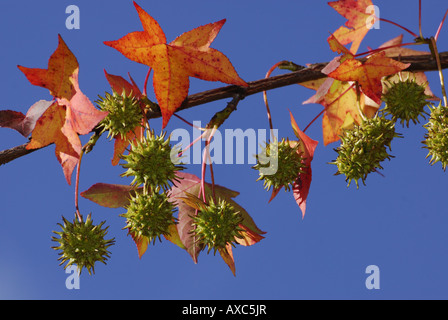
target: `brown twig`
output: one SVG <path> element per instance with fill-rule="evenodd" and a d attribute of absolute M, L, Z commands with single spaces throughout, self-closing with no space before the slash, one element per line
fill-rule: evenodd
<path fill-rule="evenodd" d="M 211 102 L 224 99 L 232 98 L 237 94 L 242 93 L 245 97 L 255 94 L 308 81 L 321 79 L 327 76 L 320 71 L 329 63 L 319 63 L 310 65 L 306 68 L 301 69 L 297 71 L 249 82 L 247 88 L 232 85 L 218 88 L 190 95 L 184 102 L 178 110 L 179 111 L 191 108 Z M 428 55 L 406 56 L 396 57 L 403 63 L 411 63 L 410 67 L 405 71 L 417 72 L 438 71 L 437 61 L 429 54 Z M 0 165 L 4 164 L 35 151 L 26 149 L 26 144 L 3 151 L 0 151 Z M 442 69 L 448 68 L 448 52 L 442 52 L 440 55 L 440 62 Z M 161 117 L 160 111 L 156 110 L 152 110 L 147 113 L 147 119 L 152 119 Z M 358 60 L 365 61 L 365 58 Z"/>

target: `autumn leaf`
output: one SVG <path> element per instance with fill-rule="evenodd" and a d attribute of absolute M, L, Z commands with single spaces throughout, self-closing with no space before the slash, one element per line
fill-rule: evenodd
<path fill-rule="evenodd" d="M 403 39 L 403 35 L 399 35 L 383 44 L 378 48 L 388 48 L 384 50 L 387 57 L 397 57 L 429 55 L 432 53 L 425 51 L 414 50 L 400 46 Z M 400 72 L 402 73 L 387 77 L 387 81 L 391 83 L 399 82 L 401 78 L 402 79 L 406 79 L 410 78 L 415 80 L 417 84 L 425 86 L 425 93 L 429 98 L 430 96 L 429 100 L 439 101 L 440 99 L 434 95 L 431 89 L 427 78 L 424 72 L 418 72 L 414 73 L 408 72 Z M 387 93 L 388 86 L 383 85 L 383 94 Z"/>
<path fill-rule="evenodd" d="M 59 35 L 58 37 L 59 41 L 57 48 L 48 61 L 48 69 L 29 68 L 18 66 L 30 82 L 31 84 L 47 88 L 56 99 L 56 103 L 46 110 L 44 114 L 37 122 L 32 134 L 31 142 L 28 144 L 27 149 L 41 148 L 51 143 L 56 143 L 56 155 L 62 166 L 67 182 L 71 184 L 71 175 L 78 161 L 81 150 L 78 134 L 84 135 L 90 132 L 107 114 L 96 109 L 87 97 L 80 91 L 78 80 L 79 66 L 76 58 Z M 65 134 L 65 139 L 61 136 Z M 47 127 L 51 129 L 46 130 Z"/>
<path fill-rule="evenodd" d="M 88 190 L 81 192 L 81 196 L 104 207 L 111 208 L 124 208 L 128 206 L 130 197 L 143 190 L 143 188 L 138 188 L 134 186 L 102 183 L 98 183 L 91 186 Z M 129 235 L 131 236 L 137 247 L 139 258 L 141 258 L 148 248 L 149 243 L 149 239 L 145 237 L 136 237 L 136 235 L 129 231 Z M 168 235 L 164 235 L 166 239 L 177 245 L 182 249 L 186 249 L 181 240 L 180 239 L 176 225 L 171 225 L 169 228 L 170 233 Z"/>
<path fill-rule="evenodd" d="M 331 78 L 346 82 L 351 81 L 355 81 L 359 83 L 364 94 L 380 105 L 381 104 L 382 88 L 382 83 L 381 81 L 383 77 L 395 74 L 409 67 L 411 65 L 399 62 L 386 56 L 386 52 L 381 52 L 370 56 L 363 64 L 361 61 L 354 59 L 350 59 L 345 61 L 335 70 L 327 75 Z"/>
<path fill-rule="evenodd" d="M 310 89 L 316 90 L 316 94 L 302 103 L 307 104 L 313 103 L 323 105 L 324 107 L 322 122 L 323 134 L 323 141 L 325 146 L 336 141 L 340 140 L 341 130 L 345 128 L 350 128 L 355 123 L 359 124 L 362 118 L 359 110 L 362 110 L 365 116 L 369 118 L 373 117 L 377 111 L 380 105 L 361 92 L 358 100 L 358 98 L 355 86 L 353 82 L 345 82 L 328 77 L 302 83 L 299 84 Z M 338 69 L 344 61 L 352 61 L 354 57 L 349 50 L 344 47 L 332 34 L 328 39 L 328 42 L 332 51 L 342 54 L 342 56 L 337 56 L 322 69 L 322 73 L 329 74 Z"/>
<path fill-rule="evenodd" d="M 167 125 L 172 115 L 181 105 L 188 95 L 189 87 L 189 76 L 209 81 L 220 81 L 225 83 L 243 86 L 248 86 L 238 75 L 228 58 L 220 52 L 209 47 L 217 35 L 225 21 L 223 20 L 202 26 L 183 34 L 168 44 L 164 33 L 157 21 L 153 18 L 134 2 L 144 30 L 130 33 L 118 40 L 103 42 L 107 45 L 117 50 L 131 60 L 150 66 L 154 70 L 153 81 L 154 91 L 163 116 L 163 129 Z"/>
<path fill-rule="evenodd" d="M 134 194 L 138 190 L 135 186 L 100 183 L 96 183 L 87 190 L 81 193 L 80 195 L 85 198 L 98 204 L 104 207 L 111 208 L 115 208 L 126 207 L 129 203 L 130 194 Z"/>
<path fill-rule="evenodd" d="M 24 137 L 28 137 L 31 133 L 35 126 L 37 121 L 43 114 L 53 103 L 53 101 L 40 100 L 31 106 L 25 116 L 23 113 L 10 110 L 6 110 L 0 111 L 0 127 L 10 128 L 15 130 L 22 134 Z"/>
<path fill-rule="evenodd" d="M 308 137 L 305 133 L 301 131 L 290 110 L 291 125 L 296 136 L 299 140 L 297 141 L 289 141 L 291 148 L 297 148 L 297 152 L 302 156 L 302 163 L 304 167 L 298 175 L 296 180 L 293 185 L 293 191 L 294 197 L 302 212 L 302 218 L 304 218 L 306 210 L 306 202 L 311 183 L 312 177 L 311 163 L 313 159 L 315 150 L 318 144 L 318 142 Z M 280 186 L 273 190 L 271 197 L 269 201 L 270 202 L 276 197 L 283 186 Z"/>
<path fill-rule="evenodd" d="M 311 163 L 314 157 L 314 153 L 316 148 L 318 144 L 318 141 L 313 140 L 302 131 L 301 131 L 294 118 L 290 111 L 291 123 L 294 132 L 296 136 L 299 140 L 299 150 L 304 158 L 303 163 L 305 165 L 304 172 L 300 173 L 293 187 L 293 191 L 294 197 L 302 212 L 302 218 L 304 218 L 306 209 L 306 202 L 310 187 L 312 179 L 312 174 Z"/>
<path fill-rule="evenodd" d="M 232 246 L 229 244 L 228 243 L 224 249 L 221 248 L 219 249 L 218 250 L 222 258 L 227 265 L 228 265 L 232 272 L 234 276 L 236 275 L 236 271 L 234 259 L 233 254 Z"/>
<path fill-rule="evenodd" d="M 327 40 L 329 44 L 330 48 L 333 52 L 337 52 L 338 54 L 342 54 L 342 58 L 341 56 L 338 60 L 339 64 L 343 62 L 348 59 L 353 59 L 354 57 L 350 50 L 349 50 L 339 42 L 337 38 L 332 34 Z"/>
<path fill-rule="evenodd" d="M 122 95 L 124 91 L 126 96 L 131 96 L 131 95 L 137 99 L 141 98 L 142 94 L 140 90 L 133 80 L 132 77 L 129 76 L 132 83 L 129 82 L 122 77 L 120 76 L 110 74 L 105 70 L 104 69 L 105 76 L 111 87 L 118 95 Z"/>
<path fill-rule="evenodd" d="M 362 41 L 370 29 L 368 27 L 368 22 L 374 23 L 377 18 L 373 15 L 371 15 L 369 9 L 372 5 L 372 0 L 340 0 L 327 3 L 344 17 L 348 19 L 346 23 L 333 33 L 334 37 L 336 37 L 341 44 L 346 45 L 352 42 L 352 45 L 350 49 L 351 53 L 356 54 Z"/>
<path fill-rule="evenodd" d="M 61 106 L 55 101 L 44 113 L 38 120 L 33 131 L 33 136 L 31 142 L 27 145 L 27 149 L 35 149 L 44 147 L 52 143 L 56 144 L 55 152 L 57 158 L 63 169 L 64 175 L 68 183 L 71 184 L 71 175 L 78 162 L 82 147 L 78 135 L 72 130 L 66 128 L 66 106 Z"/>

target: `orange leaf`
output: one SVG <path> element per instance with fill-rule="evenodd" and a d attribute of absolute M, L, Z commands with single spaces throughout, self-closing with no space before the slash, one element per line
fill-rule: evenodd
<path fill-rule="evenodd" d="M 49 60 L 47 69 L 28 68 L 21 66 L 17 66 L 25 75 L 31 84 L 49 89 L 52 96 L 59 98 L 64 98 L 69 100 L 75 95 L 75 89 L 73 84 L 70 79 L 74 73 L 78 72 L 79 66 L 76 58 L 67 46 L 60 35 L 58 35 L 59 43 L 57 48 L 51 56 Z"/>
<path fill-rule="evenodd" d="M 105 69 L 104 71 L 107 79 L 111 87 L 116 93 L 120 95 L 124 92 L 126 96 L 130 96 L 132 94 L 134 98 L 139 99 L 142 97 L 142 93 L 131 77 L 129 75 L 132 84 L 120 76 L 108 74 Z M 121 156 L 132 141 L 142 138 L 142 126 L 138 126 L 127 133 L 126 137 L 122 138 L 119 134 L 114 137 L 115 142 L 114 145 L 114 152 L 112 160 L 112 165 L 114 166 L 118 165 Z M 140 102 L 141 106 L 144 103 Z M 143 120 L 143 114 L 142 116 L 142 122 Z"/>
<path fill-rule="evenodd" d="M 50 101 L 40 100 L 31 106 L 25 116 L 23 113 L 10 110 L 4 110 L 0 111 L 0 127 L 5 127 L 13 129 L 21 133 L 24 137 L 28 137 L 33 130 L 35 126 L 36 122 L 43 114 L 54 102 Z"/>
<path fill-rule="evenodd" d="M 233 256 L 232 246 L 229 244 L 227 244 L 226 248 L 222 249 L 218 249 L 219 252 L 224 261 L 229 267 L 231 270 L 234 276 L 236 275 L 236 271 L 235 264 Z"/>
<path fill-rule="evenodd" d="M 67 120 L 75 132 L 83 135 L 89 133 L 107 114 L 96 109 L 87 97 L 80 91 L 78 80 L 79 66 L 76 58 L 67 46 L 60 35 L 58 35 L 58 47 L 52 55 L 49 60 L 47 69 L 35 69 L 18 66 L 19 68 L 33 85 L 40 86 L 49 89 L 52 95 L 59 100 L 59 105 L 67 105 Z"/>
<path fill-rule="evenodd" d="M 238 75 L 228 58 L 220 52 L 209 47 L 223 25 L 225 20 L 199 27 L 180 36 L 168 45 L 163 31 L 155 20 L 134 2 L 136 8 L 143 26 L 144 31 L 132 32 L 118 40 L 103 42 L 107 45 L 117 50 L 129 59 L 152 67 L 154 71 L 153 78 L 154 91 L 163 116 L 163 128 L 167 125 L 172 115 L 181 105 L 188 95 L 189 87 L 189 76 L 209 81 L 220 81 L 225 83 L 243 86 L 248 86 Z"/>
<path fill-rule="evenodd" d="M 411 65 L 399 62 L 387 57 L 385 52 L 380 52 L 380 53 L 373 55 L 367 59 L 367 61 L 363 63 L 355 59 L 350 59 L 345 61 L 335 70 L 328 74 L 329 77 L 342 81 L 357 81 L 366 95 L 379 104 L 381 103 L 382 87 L 381 79 L 386 76 L 395 74 L 409 67 Z"/>
<path fill-rule="evenodd" d="M 300 139 L 300 150 L 304 158 L 303 164 L 306 166 L 303 173 L 300 173 L 294 185 L 293 189 L 294 197 L 302 212 L 302 218 L 304 218 L 306 209 L 306 202 L 312 180 L 312 176 L 311 163 L 313 159 L 315 150 L 318 144 L 318 141 L 313 140 L 300 130 L 291 112 L 290 111 L 291 123 L 296 136 Z"/>
<path fill-rule="evenodd" d="M 341 63 L 347 59 L 353 59 L 354 57 L 352 53 L 346 47 L 342 45 L 334 35 L 330 35 L 330 36 L 327 40 L 330 46 L 330 48 L 333 52 L 337 52 L 339 54 L 343 54 L 342 58 L 337 60 Z"/>
<path fill-rule="evenodd" d="M 348 20 L 345 25 L 346 27 L 343 26 L 333 33 L 337 40 L 344 45 L 351 43 L 353 44 L 350 49 L 351 53 L 356 54 L 362 41 L 368 32 L 369 30 L 367 24 L 369 20 L 376 19 L 367 10 L 369 6 L 372 6 L 372 0 L 340 0 L 327 3 Z"/>
<path fill-rule="evenodd" d="M 305 87 L 316 90 L 316 95 L 303 103 L 317 103 L 325 106 L 325 112 L 322 119 L 323 135 L 323 141 L 325 146 L 340 139 L 341 129 L 345 126 L 349 126 L 354 123 L 360 123 L 361 117 L 359 112 L 356 91 L 352 88 L 350 83 L 327 78 L 312 82 L 300 83 Z M 373 117 L 379 106 L 372 101 L 362 93 L 359 101 L 360 107 L 368 118 Z"/>
<path fill-rule="evenodd" d="M 414 73 L 406 72 L 402 72 L 400 77 L 397 75 L 388 78 L 387 80 L 392 83 L 400 81 L 400 79 L 406 79 L 410 77 L 411 79 L 415 79 L 416 83 L 426 86 L 425 90 L 425 94 L 431 98 L 428 99 L 437 101 L 441 100 L 437 97 L 436 97 L 430 88 L 428 80 L 424 72 L 418 72 Z M 425 51 L 420 51 L 402 47 L 395 47 L 384 50 L 386 52 L 386 56 L 391 57 L 403 56 L 402 57 L 413 55 L 429 55 L 432 53 Z M 401 35 L 392 39 L 381 45 L 379 48 L 384 48 L 392 46 L 396 46 L 402 44 L 403 35 Z M 383 86 L 383 94 L 387 92 L 387 86 Z"/>
<path fill-rule="evenodd" d="M 27 149 L 35 149 L 44 147 L 54 142 L 56 146 L 55 150 L 56 156 L 62 167 L 66 179 L 69 184 L 71 183 L 71 175 L 78 162 L 82 147 L 78 136 L 67 124 L 66 119 L 66 107 L 58 105 L 57 101 L 49 107 L 36 123 L 30 143 L 27 145 Z"/>
<path fill-rule="evenodd" d="M 71 180 L 71 174 L 78 161 L 79 155 L 81 151 L 81 145 L 78 134 L 88 134 L 107 114 L 96 109 L 87 97 L 80 91 L 78 80 L 79 66 L 76 58 L 59 35 L 58 38 L 58 47 L 51 56 L 49 60 L 47 69 L 35 69 L 18 66 L 32 84 L 49 89 L 51 94 L 56 98 L 57 103 L 50 107 L 37 122 L 32 134 L 32 139 L 27 148 L 39 148 L 54 142 L 56 145 L 56 155 L 63 168 L 65 176 L 69 184 Z"/>

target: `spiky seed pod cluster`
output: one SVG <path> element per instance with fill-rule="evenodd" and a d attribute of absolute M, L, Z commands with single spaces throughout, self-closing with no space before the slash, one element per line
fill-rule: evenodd
<path fill-rule="evenodd" d="M 113 94 L 106 93 L 104 97 L 99 96 L 100 100 L 96 101 L 96 102 L 102 111 L 108 112 L 108 114 L 99 125 L 102 129 L 102 132 L 108 131 L 108 137 L 113 138 L 117 136 L 124 138 L 127 134 L 129 132 L 141 125 L 142 117 L 142 111 L 138 100 L 131 93 L 128 97 L 124 91 L 121 95 L 114 91 Z"/>
<path fill-rule="evenodd" d="M 252 168 L 259 171 L 259 177 L 257 181 L 263 181 L 264 187 L 268 192 L 271 188 L 278 189 L 284 187 L 286 191 L 290 191 L 291 187 L 297 179 L 300 173 L 303 173 L 304 164 L 302 155 L 299 151 L 299 143 L 295 142 L 291 142 L 287 139 L 283 139 L 280 143 L 276 140 L 265 146 L 257 157 L 257 164 Z"/>
<path fill-rule="evenodd" d="M 60 265 L 66 263 L 64 269 L 72 265 L 76 265 L 80 274 L 82 269 L 86 268 L 90 274 L 94 273 L 94 266 L 96 262 L 101 262 L 105 264 L 110 255 L 108 248 L 115 243 L 114 239 L 105 240 L 108 227 L 103 229 L 104 221 L 98 225 L 94 225 L 90 213 L 85 221 L 80 221 L 76 218 L 71 222 L 63 217 L 63 225 L 58 223 L 62 230 L 58 232 L 53 231 L 59 238 L 53 236 L 52 239 L 60 245 L 51 247 L 56 250 L 60 250 L 59 255 Z"/>
<path fill-rule="evenodd" d="M 129 204 L 126 208 L 128 211 L 120 216 L 126 218 L 126 226 L 122 229 L 128 229 L 128 233 L 132 235 L 136 238 L 146 237 L 151 242 L 155 243 L 156 238 L 160 240 L 162 235 L 166 235 L 170 234 L 169 227 L 176 223 L 174 216 L 175 207 L 169 200 L 166 193 L 159 193 L 159 189 L 149 193 L 138 193 L 134 196 L 131 196 Z"/>
<path fill-rule="evenodd" d="M 196 216 L 193 217 L 193 232 L 197 240 L 196 241 L 204 245 L 204 247 L 208 247 L 208 254 L 213 249 L 215 255 L 217 250 L 225 248 L 228 244 L 235 246 L 236 240 L 238 238 L 242 238 L 241 232 L 244 230 L 239 226 L 243 219 L 241 213 L 225 200 L 220 199 L 216 202 L 211 198 L 207 204 L 202 206 L 201 207 Z"/>
<path fill-rule="evenodd" d="M 361 125 L 356 125 L 351 129 L 344 130 L 341 136 L 341 145 L 335 150 L 338 154 L 337 160 L 330 163 L 336 165 L 338 169 L 336 175 L 344 174 L 349 187 L 352 180 L 355 180 L 357 187 L 359 187 L 358 180 L 361 179 L 364 185 L 367 177 L 369 173 L 382 169 L 381 162 L 392 157 L 389 153 L 387 149 L 391 150 L 391 141 L 396 137 L 401 137 L 395 131 L 395 122 L 387 119 L 382 116 L 377 116 L 371 119 L 367 119 L 362 121 Z"/>
<path fill-rule="evenodd" d="M 430 97 L 425 94 L 426 85 L 420 85 L 413 79 L 406 79 L 408 80 L 396 82 L 387 82 L 385 83 L 388 88 L 387 92 L 383 95 L 382 100 L 386 103 L 384 111 L 387 116 L 389 113 L 394 121 L 400 120 L 400 122 L 404 127 L 404 122 L 408 128 L 410 120 L 415 124 L 419 122 L 418 118 L 426 114 L 424 107 L 428 104 L 427 99 Z"/>
<path fill-rule="evenodd" d="M 122 158 L 125 162 L 120 165 L 127 171 L 121 175 L 125 177 L 129 176 L 134 177 L 132 185 L 143 185 L 148 189 L 154 189 L 159 187 L 166 191 L 171 188 L 169 184 L 176 181 L 176 172 L 184 169 L 184 167 L 180 166 L 176 156 L 176 152 L 172 148 L 170 144 L 170 138 L 166 138 L 166 132 L 158 136 L 153 133 L 148 131 L 146 136 L 139 140 L 131 143 L 131 150 L 128 155 L 123 155 Z"/>
<path fill-rule="evenodd" d="M 432 165 L 438 162 L 441 162 L 444 171 L 448 163 L 448 107 L 444 107 L 441 103 L 438 107 L 430 107 L 431 112 L 429 122 L 424 126 L 428 131 L 425 135 L 425 140 L 422 142 L 425 144 L 424 148 L 428 149 L 428 153 L 427 158 L 431 157 L 430 161 L 431 165 Z"/>

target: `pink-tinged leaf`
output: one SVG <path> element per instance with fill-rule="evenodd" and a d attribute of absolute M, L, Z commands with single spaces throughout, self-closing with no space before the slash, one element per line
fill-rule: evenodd
<path fill-rule="evenodd" d="M 129 203 L 130 193 L 139 190 L 135 187 L 126 185 L 122 185 L 101 183 L 97 183 L 89 188 L 89 189 L 81 193 L 81 196 L 98 204 L 104 207 L 113 208 L 118 208 L 127 206 Z"/>
<path fill-rule="evenodd" d="M 396 57 L 401 56 L 403 57 L 412 55 L 413 56 L 429 55 L 432 53 L 425 51 L 420 51 L 402 47 L 393 47 L 401 44 L 403 39 L 403 35 L 401 35 L 388 41 L 380 46 L 379 48 L 385 48 L 393 46 L 391 48 L 384 50 L 387 57 Z M 439 101 L 441 99 L 434 95 L 431 89 L 427 78 L 424 72 L 418 72 L 414 73 L 408 72 L 401 72 L 400 75 L 389 76 L 387 80 L 392 83 L 400 81 L 400 79 L 415 79 L 416 83 L 426 86 L 425 90 L 425 94 L 429 97 L 428 100 Z M 387 93 L 387 86 L 383 86 L 383 94 Z"/>
<path fill-rule="evenodd" d="M 41 100 L 32 105 L 29 109 L 26 115 L 24 115 L 20 112 L 12 111 L 10 110 L 0 111 L 0 127 L 5 127 L 13 129 L 19 132 L 25 137 L 29 136 L 33 130 L 35 126 L 37 121 L 43 114 L 53 103 L 53 101 L 49 101 Z"/>
<path fill-rule="evenodd" d="M 181 239 L 180 238 L 177 226 L 175 225 L 170 225 L 169 228 L 169 235 L 164 235 L 164 237 L 168 240 L 181 248 L 186 250 L 186 248 L 183 244 Z"/>
<path fill-rule="evenodd" d="M 318 141 L 313 140 L 306 135 L 303 131 L 301 131 L 294 118 L 290 111 L 291 123 L 296 136 L 300 139 L 300 143 L 301 145 L 300 150 L 302 151 L 304 158 L 305 158 L 303 162 L 306 167 L 304 168 L 304 172 L 299 174 L 298 178 L 293 187 L 294 197 L 302 212 L 302 218 L 304 218 L 306 210 L 306 202 L 310 187 L 311 183 L 312 177 L 311 163 L 313 159 L 315 150 L 318 144 Z"/>
<path fill-rule="evenodd" d="M 178 173 L 179 178 L 182 179 L 180 183 L 173 186 L 170 195 L 170 199 L 175 202 L 178 208 L 178 222 L 177 227 L 179 236 L 182 243 L 192 258 L 194 263 L 198 263 L 197 259 L 200 252 L 203 248 L 199 245 L 191 231 L 194 229 L 192 225 L 193 221 L 192 217 L 196 214 L 195 210 L 179 198 L 186 197 L 186 192 L 193 193 L 194 189 L 198 190 L 197 187 L 200 183 L 200 179 L 194 175 L 186 173 Z"/>
<path fill-rule="evenodd" d="M 75 89 L 75 93 L 69 102 L 65 99 L 59 99 L 60 103 L 67 106 L 67 122 L 69 122 L 75 132 L 79 134 L 84 135 L 90 133 L 100 121 L 102 121 L 107 115 L 107 113 L 96 109 L 87 96 L 82 93 L 79 87 L 78 80 L 78 72 L 75 72 L 71 79 L 73 83 Z"/>

